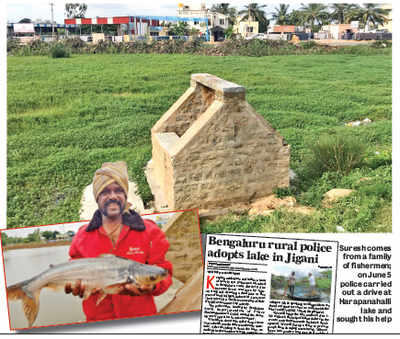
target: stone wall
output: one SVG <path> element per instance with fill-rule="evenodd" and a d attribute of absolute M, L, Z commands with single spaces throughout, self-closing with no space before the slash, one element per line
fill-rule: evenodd
<path fill-rule="evenodd" d="M 202 294 L 203 278 L 203 270 L 201 267 L 177 292 L 174 298 L 164 307 L 158 312 L 161 314 L 174 313 L 181 312 L 199 310 L 201 309 Z"/>
<path fill-rule="evenodd" d="M 152 134 L 157 133 L 162 133 L 175 132 L 180 138 L 198 118 L 198 117 L 206 111 L 214 99 L 215 92 L 205 86 L 195 81 L 191 81 L 191 86 L 164 115 L 164 119 L 160 119 L 152 128 Z"/>
<path fill-rule="evenodd" d="M 202 254 L 200 236 L 199 222 L 197 212 L 191 209 L 190 211 L 180 212 L 173 216 L 166 225 L 164 225 L 163 230 L 170 244 L 171 245 L 165 258 L 173 264 L 173 276 L 181 281 L 185 283 L 203 264 L 202 261 Z M 199 293 L 201 294 L 201 289 Z"/>
<path fill-rule="evenodd" d="M 275 187 L 284 187 L 289 185 L 289 172 L 290 148 L 279 134 L 245 101 L 245 88 L 208 74 L 192 75 L 191 87 L 164 115 L 155 125 L 152 130 L 153 154 L 153 173 L 163 189 L 169 208 L 174 209 L 226 207 L 239 202 L 247 203 L 252 199 L 270 195 Z"/>

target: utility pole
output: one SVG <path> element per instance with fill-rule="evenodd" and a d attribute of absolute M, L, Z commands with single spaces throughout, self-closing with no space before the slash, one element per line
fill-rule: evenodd
<path fill-rule="evenodd" d="M 53 8 L 54 4 L 52 3 L 50 3 L 51 9 L 51 15 L 52 31 L 52 40 L 54 37 L 54 17 Z"/>

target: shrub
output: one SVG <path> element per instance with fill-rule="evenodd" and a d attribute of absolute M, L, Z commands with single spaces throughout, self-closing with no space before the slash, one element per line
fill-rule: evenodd
<path fill-rule="evenodd" d="M 296 194 L 296 187 L 278 187 L 274 189 L 273 192 L 278 198 L 283 198 L 287 196 L 291 196 Z"/>
<path fill-rule="evenodd" d="M 371 47 L 376 48 L 390 48 L 392 47 L 392 43 L 391 41 L 383 40 L 377 40 L 379 41 L 374 41 L 371 45 Z"/>
<path fill-rule="evenodd" d="M 68 38 L 64 40 L 63 41 L 64 45 L 72 50 L 72 51 L 77 52 L 78 52 L 87 45 L 84 41 L 77 37 L 73 37 L 75 38 Z"/>
<path fill-rule="evenodd" d="M 307 41 L 298 43 L 300 44 L 298 45 L 304 49 L 310 49 L 314 48 L 319 47 L 317 43 L 313 40 L 311 40 Z"/>
<path fill-rule="evenodd" d="M 366 148 L 365 144 L 358 138 L 348 135 L 323 135 L 315 142 L 309 146 L 312 153 L 312 157 L 308 167 L 313 175 L 321 176 L 325 172 L 338 172 L 344 174 L 348 174 L 352 169 L 360 166 L 361 165 Z"/>
<path fill-rule="evenodd" d="M 68 58 L 70 55 L 68 51 L 63 44 L 57 43 L 51 48 L 50 53 L 53 59 L 54 58 Z"/>
<path fill-rule="evenodd" d="M 7 51 L 8 53 L 13 51 L 19 49 L 20 45 L 19 40 L 17 39 L 8 39 L 7 42 Z"/>

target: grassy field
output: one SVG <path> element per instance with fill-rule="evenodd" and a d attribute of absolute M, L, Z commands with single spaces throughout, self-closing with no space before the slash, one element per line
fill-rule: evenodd
<path fill-rule="evenodd" d="M 299 184 L 293 189 L 298 203 L 318 208 L 314 216 L 305 216 L 279 211 L 268 217 L 254 218 L 230 216 L 225 219 L 202 225 L 204 232 L 333 232 L 338 224 L 351 232 L 387 232 L 391 230 L 391 56 L 322 55 L 251 57 L 221 57 L 182 55 L 117 55 L 107 54 L 102 55 L 75 55 L 67 59 L 54 59 L 47 57 L 8 57 L 8 208 L 8 227 L 47 224 L 79 220 L 80 199 L 83 188 L 91 182 L 94 171 L 107 161 L 125 160 L 128 164 L 130 178 L 137 182 L 142 197 L 146 202 L 152 198 L 142 169 L 151 157 L 150 129 L 159 118 L 186 90 L 192 73 L 211 73 L 246 87 L 248 102 L 270 122 L 291 145 L 291 167 L 298 175 Z M 308 146 L 325 133 L 332 134 L 352 134 L 368 146 L 363 164 L 346 175 L 328 172 L 319 177 L 311 177 L 305 164 L 310 152 Z M 321 207 L 322 194 L 334 187 L 357 189 L 356 193 L 327 209 Z M 345 127 L 346 122 L 365 118 L 373 120 L 372 124 L 356 127 Z"/>

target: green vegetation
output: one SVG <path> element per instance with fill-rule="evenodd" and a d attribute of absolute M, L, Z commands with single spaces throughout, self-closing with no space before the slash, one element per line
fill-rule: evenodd
<path fill-rule="evenodd" d="M 47 224 L 79 220 L 80 199 L 84 187 L 91 183 L 94 171 L 107 161 L 125 160 L 128 164 L 130 178 L 139 184 L 139 193 L 146 202 L 153 199 L 142 170 L 151 157 L 150 129 L 159 118 L 188 88 L 191 74 L 207 72 L 244 86 L 249 103 L 291 144 L 291 168 L 298 174 L 290 189 L 280 191 L 280 195 L 293 194 L 299 203 L 317 208 L 314 215 L 302 215 L 279 210 L 269 216 L 253 218 L 233 216 L 213 222 L 202 221 L 202 231 L 213 232 L 335 232 L 338 225 L 351 232 L 389 232 L 391 226 L 391 55 L 360 56 L 351 54 L 274 56 L 257 58 L 229 56 L 219 57 L 189 55 L 125 54 L 73 55 L 69 58 L 29 57 L 8 57 L 8 206 L 8 227 Z M 308 146 L 325 134 L 336 135 L 351 135 L 364 143 L 366 150 L 362 163 L 344 174 L 333 171 L 325 172 L 320 176 L 311 175 L 308 161 L 313 154 Z M 323 194 L 333 188 L 351 188 L 357 191 L 326 209 L 321 206 Z M 370 118 L 373 123 L 355 127 L 344 126 L 346 122 Z"/>
<path fill-rule="evenodd" d="M 63 44 L 57 44 L 53 46 L 50 51 L 52 58 L 66 58 L 70 57 L 70 54 L 66 48 Z"/>
<path fill-rule="evenodd" d="M 351 135 L 339 134 L 341 135 L 322 135 L 316 142 L 310 143 L 309 148 L 313 154 L 308 165 L 309 173 L 319 177 L 326 172 L 337 172 L 343 174 L 348 174 L 351 170 L 360 166 L 363 160 L 366 147 L 363 141 L 360 139 Z"/>
<path fill-rule="evenodd" d="M 1 236 L 2 247 L 15 244 L 28 243 L 40 242 L 40 231 L 39 229 L 35 231 L 34 231 L 26 236 L 27 237 L 15 237 L 9 236 L 5 233 L 3 232 L 2 231 Z"/>
<path fill-rule="evenodd" d="M 297 55 L 320 54 L 340 54 L 363 55 L 391 55 L 391 43 L 386 41 L 372 43 L 367 45 L 332 47 L 320 45 L 313 41 L 302 42 L 296 45 L 284 40 L 264 40 L 254 39 L 250 40 L 238 39 L 230 39 L 218 44 L 209 44 L 197 39 L 186 41 L 180 39 L 176 40 L 164 40 L 148 42 L 144 40 L 125 42 L 100 41 L 96 44 L 88 44 L 77 38 L 60 40 L 59 42 L 44 42 L 40 40 L 35 40 L 25 45 L 20 45 L 14 40 L 8 40 L 7 45 L 7 50 L 9 55 L 18 56 L 29 56 L 48 55 L 51 50 L 55 48 L 59 49 L 62 48 L 72 53 L 85 54 L 97 54 L 101 53 L 116 54 L 140 54 L 144 53 L 171 54 L 190 54 L 216 56 L 253 56 L 255 57 L 277 55 Z"/>

